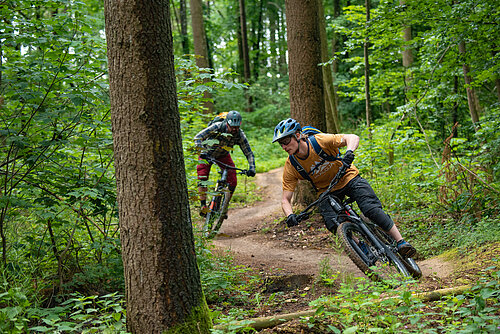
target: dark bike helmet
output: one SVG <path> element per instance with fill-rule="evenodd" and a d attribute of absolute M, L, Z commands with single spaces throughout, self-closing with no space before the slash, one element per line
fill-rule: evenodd
<path fill-rule="evenodd" d="M 226 116 L 226 120 L 228 125 L 233 127 L 237 127 L 241 126 L 242 118 L 241 114 L 239 112 L 232 110 L 231 112 L 230 110 Z"/>
<path fill-rule="evenodd" d="M 302 129 L 300 123 L 294 119 L 290 118 L 283 120 L 275 127 L 273 139 L 272 141 L 273 143 L 280 139 L 294 134 Z"/>

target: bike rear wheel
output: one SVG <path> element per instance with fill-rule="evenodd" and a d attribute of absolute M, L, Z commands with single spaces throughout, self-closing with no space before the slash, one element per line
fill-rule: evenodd
<path fill-rule="evenodd" d="M 416 262 L 411 258 L 406 258 L 400 255 L 397 251 L 397 244 L 396 240 L 381 228 L 378 226 L 374 226 L 372 229 L 379 240 L 380 240 L 397 255 L 406 268 L 415 279 L 419 279 L 422 275 L 421 270 Z"/>
<path fill-rule="evenodd" d="M 372 280 L 388 282 L 395 279 L 399 281 L 409 279 L 411 275 L 402 262 L 389 248 L 384 247 L 384 251 L 380 251 L 375 245 L 371 237 L 364 232 L 359 225 L 346 220 L 338 226 L 337 233 L 340 237 L 346 252 L 349 257 L 362 272 Z"/>

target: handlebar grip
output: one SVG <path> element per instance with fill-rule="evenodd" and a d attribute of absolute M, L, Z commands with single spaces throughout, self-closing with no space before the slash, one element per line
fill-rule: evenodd
<path fill-rule="evenodd" d="M 309 217 L 311 213 L 310 211 L 306 211 L 306 212 L 299 213 L 296 217 L 298 222 L 305 220 L 307 220 Z"/>

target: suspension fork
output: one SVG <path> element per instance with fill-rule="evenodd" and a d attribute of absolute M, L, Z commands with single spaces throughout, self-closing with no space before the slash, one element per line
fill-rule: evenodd
<path fill-rule="evenodd" d="M 349 204 L 344 204 L 344 209 L 352 221 L 355 222 L 362 230 L 372 241 L 381 254 L 386 254 L 386 248 L 366 225 L 362 220 L 356 213 Z M 336 203 L 336 207 L 339 213 L 342 209 L 339 203 L 330 197 L 331 203 Z"/>

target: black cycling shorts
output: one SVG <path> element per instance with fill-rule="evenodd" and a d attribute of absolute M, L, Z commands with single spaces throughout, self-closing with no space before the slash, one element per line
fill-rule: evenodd
<path fill-rule="evenodd" d="M 330 194 L 343 201 L 345 195 L 355 200 L 362 213 L 368 218 L 379 226 L 385 231 L 389 231 L 392 227 L 394 223 L 388 214 L 383 211 L 381 202 L 370 185 L 367 180 L 358 175 L 349 182 L 344 188 L 335 191 Z M 322 215 L 325 221 L 325 225 L 330 231 L 335 233 L 337 227 L 340 222 L 337 221 L 337 213 L 334 212 L 329 202 L 325 200 L 320 203 L 319 207 Z"/>

